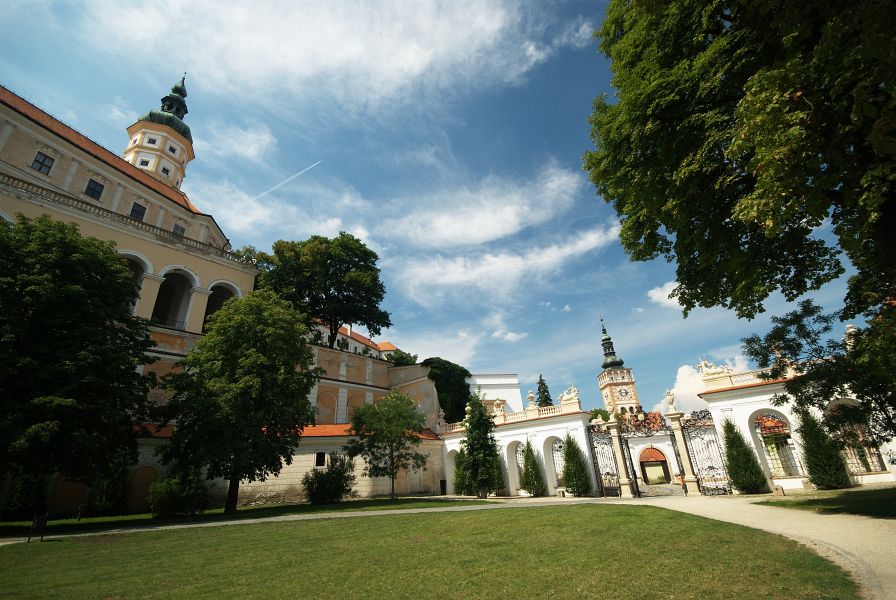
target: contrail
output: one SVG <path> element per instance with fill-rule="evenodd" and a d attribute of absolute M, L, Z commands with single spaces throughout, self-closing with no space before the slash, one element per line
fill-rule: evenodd
<path fill-rule="evenodd" d="M 257 200 L 266 195 L 286 184 L 294 179 L 310 170 L 322 162 L 322 159 L 316 162 L 294 174 L 267 190 L 256 196 L 253 200 Z"/>

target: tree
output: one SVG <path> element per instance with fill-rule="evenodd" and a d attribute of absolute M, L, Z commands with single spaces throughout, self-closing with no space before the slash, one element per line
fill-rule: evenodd
<path fill-rule="evenodd" d="M 649 260 L 661 256 L 676 263 L 677 287 L 672 291 L 686 314 L 695 307 L 725 306 L 748 318 L 764 310 L 764 301 L 777 290 L 790 302 L 843 274 L 843 257 L 856 267 L 837 318 L 844 320 L 863 315 L 870 320 L 856 335 L 867 342 L 817 368 L 795 387 L 833 390 L 847 385 L 855 394 L 864 384 L 864 372 L 855 365 L 869 365 L 874 374 L 894 372 L 893 301 L 896 297 L 896 210 L 893 183 L 896 173 L 896 82 L 896 57 L 892 50 L 891 5 L 883 0 L 790 3 L 784 9 L 771 0 L 675 3 L 632 2 L 612 1 L 600 32 L 601 51 L 611 59 L 617 98 L 597 97 L 590 123 L 595 150 L 584 155 L 584 165 L 599 193 L 622 217 L 620 240 L 633 260 Z M 865 418 L 893 429 L 892 378 L 873 376 L 862 404 Z M 805 311 L 806 323 L 787 320 L 807 333 L 818 347 L 825 339 L 812 329 L 814 315 Z M 776 348 L 756 349 L 759 354 L 780 351 L 784 360 L 796 365 L 798 357 Z M 883 349 L 881 355 L 863 348 Z"/>
<path fill-rule="evenodd" d="M 390 498 L 395 499 L 395 480 L 401 470 L 421 470 L 425 468 L 426 455 L 418 452 L 420 437 L 424 427 L 425 417 L 418 409 L 411 398 L 394 390 L 373 404 L 366 404 L 357 408 L 352 415 L 349 435 L 354 436 L 345 448 L 351 457 L 361 455 L 365 462 L 364 475 L 371 477 L 390 477 Z"/>
<path fill-rule="evenodd" d="M 240 480 L 262 480 L 279 473 L 284 463 L 290 464 L 304 426 L 314 423 L 315 413 L 307 397 L 319 374 L 312 366 L 313 357 L 304 340 L 307 330 L 300 315 L 288 303 L 269 290 L 259 290 L 226 302 L 209 320 L 207 332 L 181 363 L 182 370 L 168 378 L 167 385 L 174 394 L 162 413 L 163 422 L 174 418 L 176 423 L 171 438 L 159 450 L 162 459 L 186 474 L 204 467 L 207 480 L 222 477 L 229 481 L 225 513 L 236 512 Z"/>
<path fill-rule="evenodd" d="M 380 270 L 376 265 L 378 255 L 349 233 L 341 232 L 334 239 L 316 235 L 302 242 L 276 241 L 273 246 L 273 255 L 262 257 L 262 272 L 259 283 L 279 293 L 312 320 L 323 324 L 329 330 L 328 344 L 331 349 L 335 345 L 339 328 L 347 323 L 363 325 L 373 337 L 391 325 L 389 313 L 380 308 L 386 290 L 380 279 Z"/>
<path fill-rule="evenodd" d="M 57 471 L 68 479 L 90 483 L 111 457 L 124 450 L 129 460 L 136 460 L 135 428 L 146 421 L 146 395 L 153 379 L 138 372 L 137 366 L 153 362 L 145 353 L 155 344 L 149 339 L 147 322 L 131 314 L 139 287 L 126 263 L 116 252 L 113 243 L 79 235 L 76 225 L 54 221 L 45 216 L 32 220 L 20 216 L 14 224 L 0 222 L 0 421 L 0 472 L 34 482 L 44 490 L 48 476 Z M 31 495 L 38 510 L 46 494 Z"/>
<path fill-rule="evenodd" d="M 561 477 L 567 491 L 577 497 L 585 495 L 592 491 L 592 485 L 588 473 L 588 468 L 582 451 L 575 440 L 571 435 L 567 434 L 564 443 L 563 453 L 564 461 L 564 465 Z"/>
<path fill-rule="evenodd" d="M 461 421 L 464 417 L 464 410 L 470 395 L 470 388 L 467 382 L 467 378 L 471 377 L 471 373 L 462 366 L 438 357 L 424 359 L 421 364 L 430 368 L 428 378 L 433 381 L 436 388 L 440 406 L 444 413 L 446 422 L 453 423 Z"/>
<path fill-rule="evenodd" d="M 531 443 L 527 439 L 524 449 L 523 467 L 521 477 L 520 487 L 526 491 L 530 496 L 537 497 L 545 495 L 546 491 L 546 486 L 542 470 L 537 456 Z"/>
<path fill-rule="evenodd" d="M 415 354 L 411 354 L 398 349 L 397 349 L 389 354 L 388 360 L 395 366 L 409 366 L 416 365 L 418 356 Z"/>
<path fill-rule="evenodd" d="M 767 481 L 755 454 L 735 425 L 727 419 L 723 425 L 723 431 L 725 447 L 725 465 L 733 488 L 744 493 L 756 493 L 767 487 Z"/>
<path fill-rule="evenodd" d="M 461 447 L 466 451 L 466 468 L 469 474 L 470 486 L 478 498 L 486 498 L 489 492 L 494 492 L 504 487 L 501 459 L 493 432 L 495 427 L 493 419 L 486 409 L 482 401 L 481 395 L 477 393 L 469 396 L 464 422 L 466 433 L 465 437 L 461 442 Z"/>
<path fill-rule="evenodd" d="M 763 309 L 762 302 L 776 289 L 791 301 L 844 273 L 838 254 L 843 251 L 858 271 L 850 279 L 844 314 L 873 313 L 896 294 L 896 206 L 892 181 L 896 175 L 896 99 L 896 56 L 892 51 L 891 5 L 884 0 L 824 2 L 813 0 L 781 6 L 770 0 L 744 2 L 696 0 L 687 4 L 614 1 L 598 34 L 601 50 L 611 61 L 617 102 L 598 97 L 590 121 L 595 150 L 584 155 L 584 164 L 599 193 L 622 217 L 620 239 L 633 260 L 649 260 L 660 255 L 677 264 L 677 287 L 673 293 L 686 312 L 697 306 L 726 306 L 749 318 Z M 829 221 L 837 247 L 815 232 Z"/>
<path fill-rule="evenodd" d="M 540 407 L 552 406 L 553 404 L 549 389 L 541 374 L 540 373 L 537 385 L 537 405 Z"/>
<path fill-rule="evenodd" d="M 850 487 L 851 483 L 839 444 L 830 437 L 810 411 L 801 409 L 798 413 L 799 425 L 797 431 L 802 439 L 803 445 L 803 461 L 808 472 L 810 483 L 821 489 L 836 489 Z"/>

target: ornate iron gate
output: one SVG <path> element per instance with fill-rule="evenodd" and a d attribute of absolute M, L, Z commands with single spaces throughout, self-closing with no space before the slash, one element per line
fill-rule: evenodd
<path fill-rule="evenodd" d="M 620 427 L 621 440 L 634 496 L 642 497 L 638 476 L 639 472 L 636 468 L 629 444 L 629 439 L 640 438 L 648 438 L 656 436 L 668 436 L 679 469 L 679 473 L 682 474 L 681 460 L 672 430 L 659 413 L 644 413 L 632 414 L 621 420 Z M 672 465 L 667 460 L 670 470 Z"/>
<path fill-rule="evenodd" d="M 704 495 L 723 495 L 731 493 L 731 487 L 717 434 L 711 414 L 707 409 L 693 412 L 681 421 L 682 429 L 693 469 L 698 481 L 700 492 Z"/>
<path fill-rule="evenodd" d="M 593 463 L 598 494 L 605 497 L 613 496 L 620 497 L 620 489 L 619 476 L 613 448 L 611 435 L 605 431 L 601 431 L 594 427 L 588 428 L 591 443 Z"/>

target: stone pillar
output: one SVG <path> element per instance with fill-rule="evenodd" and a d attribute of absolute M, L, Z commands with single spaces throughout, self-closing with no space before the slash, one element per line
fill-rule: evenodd
<path fill-rule="evenodd" d="M 347 352 L 340 352 L 340 358 L 338 379 L 341 381 L 347 381 Z"/>
<path fill-rule="evenodd" d="M 140 293 L 136 303 L 134 313 L 136 316 L 148 319 L 151 318 L 154 306 L 158 295 L 159 289 L 165 278 L 156 274 L 145 273 L 142 277 Z"/>
<path fill-rule="evenodd" d="M 348 423 L 347 404 L 347 389 L 343 387 L 340 387 L 337 399 L 335 421 L 337 423 Z"/>
<path fill-rule="evenodd" d="M 186 326 L 186 331 L 197 333 L 201 333 L 207 305 L 208 299 L 212 292 L 204 288 L 194 287 L 191 291 L 191 296 L 187 315 Z"/>
<path fill-rule="evenodd" d="M 693 471 L 691 458 L 686 443 L 681 425 L 681 420 L 685 414 L 680 412 L 669 412 L 665 416 L 670 421 L 674 436 L 675 443 L 678 450 L 678 454 L 685 477 L 685 482 L 688 491 L 688 495 L 700 495 L 698 479 Z"/>
<path fill-rule="evenodd" d="M 615 460 L 619 475 L 620 489 L 620 496 L 630 498 L 635 496 L 628 474 L 628 470 L 625 461 L 619 431 L 619 425 L 612 414 L 610 420 L 604 424 L 611 436 Z"/>

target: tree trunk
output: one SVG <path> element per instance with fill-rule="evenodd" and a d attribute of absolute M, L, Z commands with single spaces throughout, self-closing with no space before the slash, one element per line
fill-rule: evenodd
<path fill-rule="evenodd" d="M 235 514 L 237 510 L 237 504 L 240 480 L 239 477 L 232 477 L 229 482 L 228 492 L 225 507 L 224 514 Z"/>
<path fill-rule="evenodd" d="M 390 497 L 392 500 L 396 500 L 395 489 L 395 478 L 393 475 L 390 480 L 391 484 L 391 488 Z"/>

